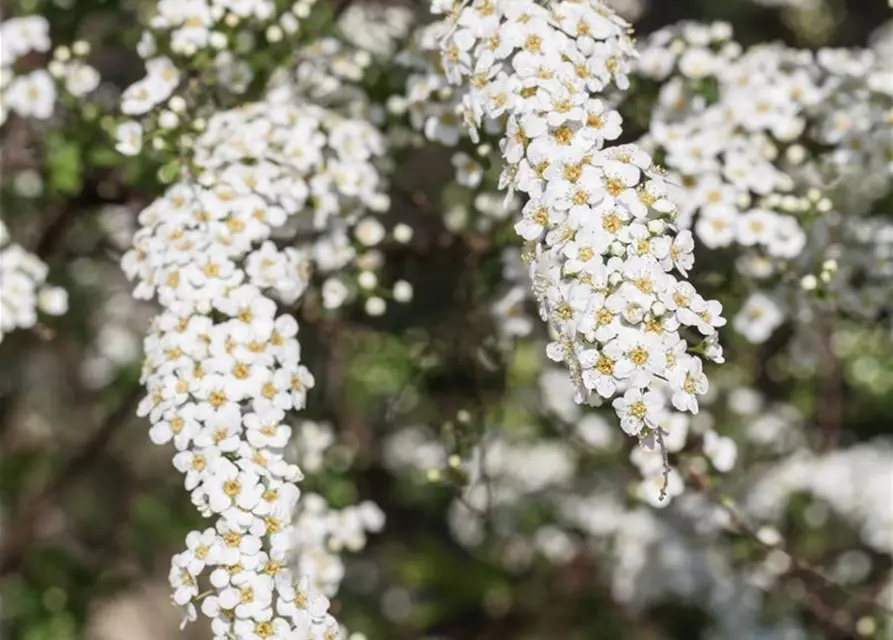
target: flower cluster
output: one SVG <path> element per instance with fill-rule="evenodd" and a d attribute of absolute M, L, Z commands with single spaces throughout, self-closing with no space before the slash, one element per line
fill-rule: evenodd
<path fill-rule="evenodd" d="M 6 20 L 0 23 L 0 89 L 2 96 L 0 103 L 0 125 L 7 120 L 9 109 L 23 117 L 32 117 L 38 119 L 47 119 L 52 115 L 56 99 L 56 86 L 46 69 L 37 69 L 28 73 L 14 74 L 13 65 L 21 58 L 33 52 L 44 53 L 50 50 L 49 25 L 45 18 L 38 16 L 28 16 Z"/>
<path fill-rule="evenodd" d="M 45 285 L 48 272 L 48 267 L 39 257 L 29 252 L 19 245 L 10 242 L 8 230 L 5 224 L 0 219 L 0 298 L 0 342 L 4 335 L 16 329 L 33 327 L 37 322 L 37 311 L 56 316 L 61 315 L 67 311 L 68 299 L 66 291 L 59 287 Z"/>
<path fill-rule="evenodd" d="M 44 17 L 36 15 L 8 19 L 0 24 L 0 126 L 7 120 L 10 111 L 23 118 L 46 120 L 52 117 L 60 92 L 79 99 L 99 87 L 100 78 L 97 70 L 83 60 L 90 50 L 88 43 L 80 40 L 71 47 L 63 46 L 53 49 L 53 58 L 46 67 L 35 68 L 34 62 L 24 62 L 18 70 L 18 62 L 28 59 L 30 54 L 44 54 L 50 51 L 49 24 Z"/>
<path fill-rule="evenodd" d="M 155 443 L 173 442 L 177 452 L 173 459 L 198 510 L 216 519 L 213 527 L 187 537 L 188 549 L 174 557 L 170 576 L 176 603 L 185 607 L 188 619 L 196 617 L 196 603 L 211 620 L 215 638 L 336 638 L 340 633 L 337 623 L 326 613 L 329 596 L 338 588 L 343 571 L 332 550 L 362 546 L 362 531 L 381 527 L 381 515 L 373 505 L 332 513 L 318 495 L 298 507 L 300 469 L 284 459 L 292 431 L 286 420 L 287 412 L 303 408 L 315 378 L 300 362 L 297 322 L 290 315 L 279 315 L 274 297 L 293 305 L 308 286 L 311 265 L 309 253 L 293 247 L 278 248 L 273 235 L 290 223 L 318 229 L 356 216 L 366 207 L 380 204 L 378 174 L 370 161 L 383 150 L 369 123 L 348 120 L 312 105 L 298 105 L 269 96 L 269 100 L 213 115 L 192 151 L 192 169 L 140 214 L 141 227 L 122 263 L 126 274 L 138 282 L 134 295 L 139 298 L 157 297 L 163 308 L 145 342 L 146 358 L 142 378 L 148 393 L 138 410 L 152 420 L 151 437 Z M 209 571 L 212 590 L 200 596 L 198 582 L 204 572 Z"/>
<path fill-rule="evenodd" d="M 680 227 L 692 227 L 698 239 L 708 248 L 735 246 L 743 251 L 738 270 L 763 284 L 764 291 L 749 298 L 734 324 L 751 342 L 764 342 L 785 317 L 784 306 L 792 310 L 804 306 L 795 301 L 783 306 L 779 300 L 791 297 L 791 287 L 780 287 L 772 294 L 765 290 L 775 281 L 786 281 L 811 292 L 819 286 L 832 292 L 842 309 L 860 316 L 873 316 L 884 307 L 890 291 L 884 278 L 873 278 L 870 264 L 877 260 L 881 273 L 890 257 L 883 219 L 868 219 L 893 185 L 893 139 L 891 85 L 883 57 L 869 51 L 824 49 L 815 53 L 777 45 L 759 45 L 745 50 L 733 40 L 730 24 L 682 23 L 653 33 L 642 48 L 635 72 L 647 82 L 661 82 L 643 146 L 663 158 L 672 178 L 684 185 L 688 193 L 679 220 Z M 859 250 L 841 250 L 854 244 Z"/>
<path fill-rule="evenodd" d="M 505 117 L 504 136 L 499 146 L 505 163 L 499 186 L 528 196 L 515 230 L 526 242 L 534 290 L 543 316 L 556 337 L 547 350 L 551 358 L 567 363 L 581 402 L 618 396 L 613 403 L 625 432 L 653 441 L 664 437 L 657 420 L 667 397 L 659 389 L 667 381 L 672 404 L 677 410 L 695 412 L 707 385 L 700 357 L 691 353 L 680 332 L 689 327 L 708 337 L 700 351 L 719 361 L 721 357 L 715 330 L 725 324 L 719 302 L 704 300 L 687 281 L 675 278 L 673 270 L 684 275 L 693 264 L 691 235 L 684 231 L 674 236 L 675 190 L 647 153 L 632 145 L 604 148 L 621 134 L 621 116 L 596 96 L 612 84 L 627 89 L 633 51 L 625 23 L 601 3 L 558 2 L 546 7 L 526 0 L 478 1 L 466 5 L 444 23 L 441 47 L 447 78 L 466 89 L 461 101 L 463 116 L 474 137 L 478 126 Z"/>
<path fill-rule="evenodd" d="M 252 86 L 264 87 L 272 69 L 260 64 L 255 53 L 263 46 L 265 54 L 270 60 L 287 60 L 291 54 L 303 20 L 309 16 L 316 0 L 299 0 L 286 9 L 271 0 L 187 0 L 163 0 L 158 3 L 137 47 L 137 52 L 145 61 L 146 76 L 124 89 L 120 111 L 134 119 L 120 123 L 117 134 L 119 153 L 136 156 L 141 151 L 144 138 L 150 137 L 155 150 L 183 147 L 182 134 L 191 135 L 192 129 L 222 106 L 239 104 Z M 213 86 L 214 100 L 208 100 L 207 89 Z"/>

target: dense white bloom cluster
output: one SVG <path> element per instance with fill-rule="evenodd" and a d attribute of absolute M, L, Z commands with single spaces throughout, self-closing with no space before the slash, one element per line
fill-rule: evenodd
<path fill-rule="evenodd" d="M 624 430 L 633 436 L 663 438 L 657 419 L 666 399 L 657 388 L 666 381 L 674 408 L 697 413 L 699 396 L 708 389 L 700 357 L 691 353 L 679 330 L 689 326 L 709 338 L 708 355 L 721 361 L 715 330 L 725 324 L 720 303 L 702 299 L 690 284 L 671 275 L 675 269 L 684 275 L 693 263 L 691 234 L 673 235 L 676 212 L 673 189 L 647 153 L 631 145 L 603 148 L 621 135 L 621 116 L 593 94 L 601 93 L 612 83 L 627 89 L 632 51 L 626 24 L 602 3 L 552 3 L 547 7 L 525 0 L 498 1 L 480 0 L 463 7 L 443 25 L 442 48 L 447 77 L 466 89 L 461 101 L 463 116 L 474 137 L 480 124 L 505 116 L 505 136 L 499 144 L 505 164 L 499 186 L 528 196 L 515 230 L 526 241 L 534 290 L 543 316 L 556 337 L 547 350 L 551 358 L 567 363 L 582 403 L 594 395 L 613 400 Z"/>
<path fill-rule="evenodd" d="M 8 118 L 9 109 L 23 117 L 46 119 L 52 115 L 56 100 L 56 87 L 49 73 L 44 69 L 38 69 L 22 74 L 14 74 L 13 65 L 21 58 L 33 52 L 44 53 L 50 50 L 49 25 L 44 17 L 36 15 L 5 20 L 0 25 L 0 96 L 0 125 Z"/>
<path fill-rule="evenodd" d="M 761 518 L 778 521 L 792 495 L 800 493 L 808 493 L 826 503 L 858 528 L 866 545 L 882 553 L 893 554 L 893 539 L 889 536 L 893 526 L 893 506 L 889 499 L 889 489 L 893 484 L 893 449 L 887 440 L 857 445 L 851 448 L 821 455 L 799 450 L 762 475 L 759 481 L 748 491 L 747 508 Z"/>
<path fill-rule="evenodd" d="M 44 54 L 51 50 L 48 21 L 43 16 L 33 15 L 5 20 L 0 25 L 0 103 L 0 126 L 7 120 L 10 111 L 21 117 L 46 120 L 52 117 L 60 93 L 64 92 L 75 98 L 79 98 L 97 89 L 100 81 L 99 73 L 82 59 L 89 53 L 89 44 L 80 40 L 72 47 L 62 46 L 53 50 L 53 58 L 48 65 L 36 68 L 33 63 L 17 73 L 16 66 L 19 60 L 33 53 Z"/>
<path fill-rule="evenodd" d="M 488 436 L 459 467 L 468 475 L 468 483 L 450 506 L 449 521 L 453 535 L 462 544 L 475 549 L 490 548 L 495 560 L 512 573 L 528 571 L 537 555 L 560 567 L 579 556 L 595 555 L 616 600 L 633 609 L 646 608 L 669 597 L 699 598 L 713 617 L 709 638 L 732 632 L 734 637 L 784 638 L 793 621 L 783 619 L 767 623 L 762 619 L 759 586 L 734 564 L 720 535 L 730 523 L 722 508 L 706 503 L 696 492 L 676 498 L 672 518 L 638 504 L 630 504 L 618 475 L 601 465 L 597 474 L 584 474 L 586 454 L 602 456 L 612 449 L 611 437 L 614 433 L 603 418 L 591 413 L 581 418 L 571 394 L 555 393 L 552 388 L 542 390 L 543 399 L 564 398 L 559 410 L 575 420 L 578 442 L 545 438 L 530 429 L 488 429 Z M 399 473 L 427 472 L 428 478 L 446 477 L 456 467 L 430 430 L 411 426 L 394 434 L 385 444 L 385 463 Z M 555 370 L 554 383 L 566 384 L 566 373 Z M 705 536 L 712 543 L 702 544 Z M 656 490 L 653 504 L 658 504 Z"/>
<path fill-rule="evenodd" d="M 861 316 L 875 316 L 890 298 L 889 278 L 871 276 L 889 271 L 890 257 L 887 223 L 867 217 L 893 186 L 893 107 L 891 73 L 885 60 L 869 51 L 824 49 L 815 53 L 772 44 L 744 49 L 731 39 L 731 26 L 725 23 L 684 23 L 652 33 L 641 51 L 636 72 L 646 79 L 662 82 L 644 146 L 659 156 L 688 193 L 678 224 L 691 228 L 708 249 L 735 245 L 743 250 L 738 270 L 768 286 L 783 279 L 810 291 L 820 286 L 832 290 L 842 309 Z M 765 341 L 788 313 L 798 307 L 788 288 L 751 295 L 735 321 L 735 327 L 752 342 Z M 844 250 L 855 244 L 860 250 Z"/>
<path fill-rule="evenodd" d="M 189 534 L 187 550 L 173 558 L 171 577 L 175 600 L 193 619 L 197 601 L 212 622 L 215 638 L 338 638 L 339 627 L 327 612 L 327 596 L 336 590 L 344 571 L 333 550 L 363 546 L 364 531 L 381 527 L 382 516 L 373 504 L 333 513 L 318 495 L 298 505 L 300 469 L 283 458 L 292 433 L 285 413 L 303 408 L 315 378 L 300 362 L 297 322 L 289 315 L 279 315 L 272 295 L 290 305 L 302 295 L 310 275 L 310 255 L 291 246 L 280 250 L 270 237 L 290 219 L 322 230 L 334 219 L 349 219 L 380 200 L 378 174 L 370 161 L 383 150 L 377 133 L 367 122 L 348 120 L 314 106 L 279 101 L 274 94 L 266 101 L 212 116 L 192 152 L 194 169 L 140 214 L 141 228 L 122 264 L 128 276 L 137 281 L 136 298 L 156 296 L 163 308 L 145 342 L 146 358 L 142 379 L 148 392 L 138 411 L 152 420 L 151 437 L 155 443 L 173 442 L 178 452 L 173 459 L 201 513 L 217 519 L 213 528 Z M 209 570 L 212 592 L 199 597 L 198 576 Z"/>
<path fill-rule="evenodd" d="M 45 285 L 48 269 L 47 265 L 38 257 L 17 244 L 10 242 L 9 233 L 4 221 L 0 220 L 0 299 L 0 343 L 5 335 L 16 329 L 33 327 L 37 322 L 38 311 L 55 316 L 64 314 L 68 307 L 68 296 L 63 288 Z"/>

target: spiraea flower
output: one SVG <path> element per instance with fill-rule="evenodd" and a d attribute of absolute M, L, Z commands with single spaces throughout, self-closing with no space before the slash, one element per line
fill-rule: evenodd
<path fill-rule="evenodd" d="M 183 473 L 195 506 L 215 523 L 212 528 L 190 534 L 187 551 L 174 557 L 171 575 L 174 602 L 185 608 L 187 620 L 197 616 L 199 576 L 209 572 L 213 590 L 200 603 L 201 611 L 211 618 L 216 638 L 334 638 L 340 635 L 338 624 L 327 614 L 328 596 L 335 594 L 343 574 L 337 549 L 362 547 L 366 531 L 381 528 L 381 518 L 372 504 L 337 513 L 318 496 L 299 501 L 301 470 L 284 457 L 293 430 L 285 416 L 304 407 L 315 378 L 301 363 L 297 321 L 278 311 L 277 299 L 293 305 L 309 284 L 310 258 L 298 248 L 278 249 L 269 237 L 292 216 L 323 230 L 330 223 L 343 224 L 380 198 L 377 173 L 370 162 L 383 151 L 376 133 L 367 123 L 346 119 L 317 107 L 272 99 L 213 116 L 192 151 L 195 174 L 186 173 L 140 215 L 141 227 L 122 263 L 128 276 L 137 281 L 136 297 L 156 297 L 163 308 L 145 342 L 146 358 L 141 379 L 147 391 L 138 413 L 150 417 L 152 441 L 175 445 L 174 465 Z"/>
<path fill-rule="evenodd" d="M 480 0 L 459 6 L 454 15 L 440 23 L 440 44 L 446 77 L 457 86 L 460 115 L 475 138 L 480 127 L 492 129 L 495 122 L 503 122 L 500 146 L 504 164 L 500 181 L 509 194 L 517 190 L 528 198 L 515 230 L 528 244 L 529 266 L 540 311 L 555 339 L 547 351 L 552 359 L 566 363 L 582 403 L 594 395 L 609 399 L 621 394 L 614 405 L 627 432 L 643 437 L 661 430 L 652 416 L 662 402 L 662 385 L 668 383 L 673 405 L 680 411 L 698 412 L 697 397 L 708 390 L 699 356 L 685 348 L 665 358 L 668 346 L 682 342 L 680 331 L 687 327 L 709 337 L 724 323 L 719 302 L 703 300 L 694 290 L 671 306 L 666 302 L 691 266 L 691 235 L 675 237 L 678 190 L 644 150 L 633 145 L 605 146 L 620 137 L 620 115 L 595 97 L 613 87 L 626 89 L 634 55 L 627 24 L 602 3 L 557 2 L 546 5 L 524 0 Z"/>

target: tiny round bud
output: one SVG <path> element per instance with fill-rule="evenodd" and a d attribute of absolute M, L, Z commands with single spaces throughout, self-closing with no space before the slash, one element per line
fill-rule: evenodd
<path fill-rule="evenodd" d="M 768 546 L 777 546 L 782 540 L 780 533 L 773 527 L 766 525 L 761 527 L 756 533 L 757 539 L 762 543 Z"/>
<path fill-rule="evenodd" d="M 221 50 L 226 49 L 228 45 L 227 35 L 219 31 L 215 31 L 210 34 L 209 39 L 209 43 L 214 49 Z"/>
<path fill-rule="evenodd" d="M 300 24 L 293 14 L 289 13 L 283 13 L 280 19 L 279 23 L 282 29 L 287 33 L 293 35 L 299 31 Z"/>
<path fill-rule="evenodd" d="M 56 78 L 60 78 L 65 75 L 66 69 L 66 64 L 58 60 L 51 60 L 48 65 L 48 70 L 51 75 Z"/>
<path fill-rule="evenodd" d="M 384 228 L 376 218 L 370 217 L 366 217 L 358 223 L 354 230 L 354 234 L 357 240 L 364 246 L 371 247 L 379 244 L 385 238 L 385 232 Z"/>
<path fill-rule="evenodd" d="M 362 271 L 359 275 L 357 279 L 358 283 L 361 288 L 369 290 L 374 289 L 378 282 L 376 275 L 370 271 Z"/>
<path fill-rule="evenodd" d="M 651 234 L 656 235 L 661 235 L 665 232 L 666 228 L 666 224 L 664 221 L 655 219 L 648 222 L 647 228 Z"/>
<path fill-rule="evenodd" d="M 373 296 L 366 300 L 364 308 L 366 312 L 369 316 L 376 317 L 383 315 L 386 310 L 386 304 L 385 300 L 377 296 Z"/>
<path fill-rule="evenodd" d="M 787 148 L 785 155 L 788 161 L 795 165 L 799 165 L 803 163 L 806 158 L 807 153 L 806 148 L 799 144 L 794 144 Z"/>
<path fill-rule="evenodd" d="M 816 277 L 811 274 L 803 276 L 800 282 L 802 288 L 806 291 L 811 291 L 816 289 L 818 285 L 818 281 Z"/>
<path fill-rule="evenodd" d="M 651 306 L 651 311 L 654 316 L 658 317 L 663 316 L 667 312 L 667 308 L 663 303 L 659 302 L 654 302 Z"/>
<path fill-rule="evenodd" d="M 267 28 L 265 35 L 268 42 L 273 43 L 279 42 L 283 39 L 284 35 L 282 28 L 277 25 L 272 25 Z"/>
<path fill-rule="evenodd" d="M 455 469 L 461 466 L 461 459 L 458 455 L 454 454 L 449 456 L 448 461 L 449 466 Z"/>
<path fill-rule="evenodd" d="M 403 115 L 407 110 L 409 102 L 405 97 L 397 95 L 391 95 L 386 102 L 386 107 L 388 112 L 394 115 Z"/>
<path fill-rule="evenodd" d="M 409 225 L 402 223 L 398 223 L 393 230 L 393 236 L 396 241 L 403 244 L 407 243 L 413 238 L 413 229 Z"/>
<path fill-rule="evenodd" d="M 53 53 L 53 57 L 57 60 L 65 62 L 71 58 L 71 52 L 68 47 L 63 45 L 56 48 Z"/>
<path fill-rule="evenodd" d="M 227 13 L 226 17 L 224 19 L 225 24 L 230 27 L 235 27 L 239 24 L 240 20 L 239 16 L 235 14 L 231 13 Z"/>
<path fill-rule="evenodd" d="M 367 67 L 371 62 L 371 55 L 366 50 L 361 50 L 356 52 L 354 59 L 357 64 L 362 67 Z"/>
<path fill-rule="evenodd" d="M 393 294 L 394 299 L 398 302 L 405 303 L 410 301 L 413 296 L 413 288 L 408 282 L 401 280 L 394 283 Z"/>
<path fill-rule="evenodd" d="M 168 103 L 169 108 L 175 113 L 183 113 L 186 109 L 187 104 L 185 100 L 182 96 L 178 95 L 173 95 L 170 99 Z"/>
<path fill-rule="evenodd" d="M 77 40 L 72 46 L 72 50 L 75 55 L 83 57 L 89 54 L 90 50 L 90 44 L 83 40 Z"/>
<path fill-rule="evenodd" d="M 437 482 L 440 480 L 441 474 L 440 470 L 436 469 L 429 469 L 426 474 L 427 478 L 429 482 Z"/>
<path fill-rule="evenodd" d="M 618 257 L 626 256 L 626 247 L 622 243 L 618 241 L 611 242 L 610 249 L 611 255 Z"/>
<path fill-rule="evenodd" d="M 179 118 L 173 111 L 167 110 L 163 110 L 159 116 L 158 124 L 163 129 L 171 130 L 179 125 Z"/>

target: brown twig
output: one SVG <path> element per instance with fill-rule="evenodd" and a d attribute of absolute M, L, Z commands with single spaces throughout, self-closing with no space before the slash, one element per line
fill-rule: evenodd
<path fill-rule="evenodd" d="M 60 495 L 85 471 L 90 467 L 91 463 L 105 448 L 117 429 L 132 415 L 143 392 L 142 387 L 137 385 L 132 388 L 116 409 L 110 413 L 78 452 L 66 462 L 61 470 L 28 505 L 26 509 L 14 518 L 12 526 L 0 550 L 0 578 L 18 569 L 24 560 L 26 552 L 35 539 L 35 530 L 40 522 L 57 502 Z"/>
<path fill-rule="evenodd" d="M 726 512 L 735 528 L 767 551 L 780 551 L 785 554 L 795 569 L 802 574 L 808 575 L 822 583 L 824 587 L 833 589 L 850 596 L 849 602 L 857 602 L 888 615 L 893 612 L 878 603 L 855 592 L 850 588 L 830 578 L 806 561 L 794 554 L 781 540 L 775 543 L 770 542 L 761 537 L 747 519 L 729 500 L 725 499 L 709 486 L 704 477 L 697 471 L 688 466 L 685 470 L 686 479 L 707 498 Z M 807 594 L 802 598 L 798 598 L 815 616 L 849 634 L 855 634 L 851 618 L 846 612 L 830 610 L 821 599 L 813 594 Z"/>

